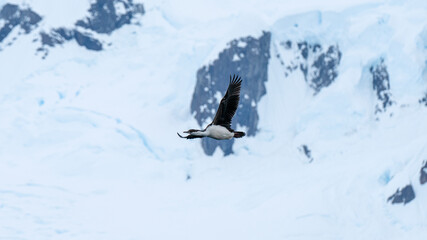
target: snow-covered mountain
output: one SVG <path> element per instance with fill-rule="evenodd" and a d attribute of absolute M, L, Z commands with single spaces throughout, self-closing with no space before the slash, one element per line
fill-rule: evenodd
<path fill-rule="evenodd" d="M 0 212 L 0 239 L 424 239 L 427 233 L 427 2 L 421 0 L 403 1 L 268 1 L 224 1 L 65 0 L 57 1 L 27 0 L 0 0 Z M 240 74 L 243 79 L 241 99 L 232 127 L 247 132 L 247 138 L 226 141 L 178 139 L 175 132 L 193 128 L 203 128 L 212 120 L 219 102 L 227 87 L 230 74 Z"/>

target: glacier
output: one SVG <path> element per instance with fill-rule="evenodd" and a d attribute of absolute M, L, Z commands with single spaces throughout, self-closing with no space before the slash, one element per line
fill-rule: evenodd
<path fill-rule="evenodd" d="M 427 234 L 427 140 L 427 2 L 421 0 L 361 1 L 234 1 L 72 0 L 52 1 L 30 0 L 0 0 L 0 151 L 0 239 L 374 239 L 424 239 Z M 246 88 L 241 107 L 233 122 L 238 130 L 251 131 L 250 136 L 218 145 L 179 139 L 175 132 L 206 124 L 211 116 L 198 117 L 198 109 L 215 109 L 218 93 L 222 94 L 229 74 L 243 74 Z M 268 62 L 258 61 L 245 53 L 260 50 L 250 44 L 268 34 Z M 102 49 L 91 49 L 75 38 L 77 31 L 102 45 Z M 197 74 L 210 66 L 217 85 L 202 85 L 211 78 Z M 13 6 L 19 9 L 12 17 L 1 12 L 4 6 Z M 88 25 L 102 15 L 109 24 Z M 43 44 L 43 36 L 50 36 L 53 44 Z M 31 15 L 35 19 L 21 18 L 22 13 Z M 238 71 L 250 65 L 253 71 Z M 205 96 L 205 86 L 212 92 Z M 1 35 L 6 25 L 8 34 Z"/>

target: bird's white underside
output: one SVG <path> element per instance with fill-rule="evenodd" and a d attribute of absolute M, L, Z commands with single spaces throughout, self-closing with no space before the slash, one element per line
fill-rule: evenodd
<path fill-rule="evenodd" d="M 229 131 L 228 129 L 222 126 L 218 125 L 209 125 L 211 126 L 207 127 L 205 131 L 200 131 L 191 133 L 191 135 L 207 137 L 210 137 L 218 140 L 222 140 L 231 139 L 233 136 L 234 138 L 234 133 Z"/>
<path fill-rule="evenodd" d="M 208 137 L 209 137 L 220 140 L 229 139 L 231 139 L 234 135 L 234 133 L 229 131 L 228 129 L 222 126 L 218 125 L 210 125 L 206 130 Z"/>

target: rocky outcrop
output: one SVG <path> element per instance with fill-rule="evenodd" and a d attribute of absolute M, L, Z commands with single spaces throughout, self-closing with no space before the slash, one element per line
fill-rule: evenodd
<path fill-rule="evenodd" d="M 310 164 L 313 160 L 314 160 L 311 154 L 311 150 L 309 149 L 307 145 L 302 145 L 298 148 L 301 153 L 303 153 L 308 160 Z"/>
<path fill-rule="evenodd" d="M 425 105 L 427 108 L 427 93 L 423 98 L 419 100 L 419 103 Z"/>
<path fill-rule="evenodd" d="M 305 41 L 295 42 L 288 40 L 280 43 L 280 52 L 276 56 L 280 61 L 285 70 L 285 78 L 294 71 L 299 69 L 303 73 L 305 81 L 314 91 L 314 95 L 318 94 L 322 89 L 331 85 L 338 76 L 338 68 L 341 60 L 342 54 L 337 45 L 330 45 L 325 48 L 321 45 L 317 43 L 311 44 Z"/>
<path fill-rule="evenodd" d="M 241 76 L 243 80 L 241 90 L 240 101 L 238 109 L 232 123 L 232 128 L 236 129 L 239 124 L 239 129 L 244 128 L 248 136 L 252 136 L 256 135 L 259 118 L 257 110 L 257 105 L 262 96 L 266 94 L 265 82 L 267 81 L 268 64 L 270 56 L 270 45 L 271 33 L 267 32 L 263 32 L 262 37 L 256 38 L 249 36 L 231 41 L 228 45 L 211 64 L 201 67 L 197 72 L 197 80 L 191 104 L 191 111 L 194 115 L 199 125 L 202 127 L 211 122 L 216 112 L 218 105 L 228 86 L 229 82 L 229 76 L 235 74 Z M 218 146 L 221 148 L 225 155 L 231 154 L 234 140 L 220 141 L 205 138 L 201 140 L 205 154 L 212 155 Z"/>
<path fill-rule="evenodd" d="M 109 34 L 115 30 L 121 28 L 123 25 L 132 23 L 131 21 L 135 14 L 141 14 L 141 15 L 145 13 L 144 8 L 142 4 L 134 4 L 132 0 L 98 0 L 92 4 L 89 10 L 90 16 L 82 20 L 77 21 L 76 25 L 93 31 L 98 33 Z"/>
<path fill-rule="evenodd" d="M 427 181 L 427 160 L 424 161 L 424 166 L 421 168 L 420 173 L 420 184 L 422 185 L 426 183 Z"/>
<path fill-rule="evenodd" d="M 21 9 L 18 5 L 10 4 L 6 4 L 1 8 L 0 13 L 0 43 L 9 35 L 14 28 L 19 27 L 22 29 L 25 34 L 30 33 L 37 25 L 42 19 L 39 15 L 30 9 Z"/>
<path fill-rule="evenodd" d="M 393 104 L 392 97 L 390 89 L 390 80 L 386 65 L 385 65 L 383 57 L 377 63 L 371 66 L 369 70 L 372 75 L 373 90 L 375 91 L 378 102 L 375 108 L 375 113 L 384 112 L 388 109 L 387 108 Z"/>
<path fill-rule="evenodd" d="M 82 33 L 76 30 L 69 30 L 65 28 L 59 28 L 57 29 L 53 29 L 49 34 L 42 32 L 40 34 L 43 47 L 44 46 L 48 46 L 53 47 L 56 45 L 64 44 L 63 43 L 70 40 L 75 39 L 79 45 L 84 47 L 89 50 L 99 51 L 103 49 L 102 43 L 100 41 L 93 37 L 88 33 Z M 39 49 L 43 51 L 43 48 Z"/>
<path fill-rule="evenodd" d="M 76 21 L 75 28 L 62 28 L 52 29 L 49 33 L 43 32 L 40 33 L 42 46 L 37 50 L 44 53 L 43 58 L 47 56 L 48 52 L 48 47 L 53 47 L 57 45 L 60 45 L 68 41 L 75 40 L 77 44 L 89 50 L 98 51 L 103 50 L 103 43 L 95 37 L 95 33 L 102 34 L 109 34 L 127 24 L 131 24 L 132 19 L 138 14 L 144 14 L 145 12 L 142 4 L 134 4 L 132 0 L 97 0 L 95 3 L 91 4 L 89 11 L 90 16 L 84 19 Z"/>
<path fill-rule="evenodd" d="M 415 199 L 415 193 L 411 184 L 410 184 L 401 189 L 397 189 L 397 191 L 391 196 L 387 199 L 387 201 L 391 201 L 392 204 L 397 204 L 401 203 L 406 204 L 410 202 L 414 199 Z"/>

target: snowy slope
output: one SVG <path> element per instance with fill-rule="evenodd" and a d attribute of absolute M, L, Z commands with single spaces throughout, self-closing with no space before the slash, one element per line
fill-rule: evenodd
<path fill-rule="evenodd" d="M 420 180 L 427 155 L 427 109 L 421 101 L 427 91 L 427 4 L 423 1 L 352 1 L 311 1 L 307 2 L 259 1 L 132 1 L 144 5 L 145 13 L 136 15 L 131 22 L 105 35 L 75 26 L 76 22 L 91 16 L 88 11 L 94 1 L 0 0 L 0 8 L 7 3 L 17 4 L 23 9 L 30 8 L 43 18 L 32 31 L 24 35 L 18 26 L 0 44 L 0 117 L 0 239 L 424 239 L 427 234 L 427 185 Z M 230 41 L 249 36 L 259 38 L 264 31 L 271 32 L 270 55 L 266 92 L 257 103 L 258 122 L 256 135 L 234 141 L 232 154 L 225 157 L 218 147 L 212 156 L 207 156 L 198 141 L 184 141 L 176 136 L 176 131 L 197 127 L 199 123 L 190 110 L 198 69 L 214 62 Z M 337 46 L 342 55 L 336 67 L 336 78 L 316 91 L 310 84 L 318 76 L 315 66 L 306 74 L 299 68 L 291 72 L 285 67 L 292 62 L 300 64 L 302 53 L 298 48 L 284 48 L 286 41 L 321 45 L 323 53 L 331 46 Z M 50 48 L 46 58 L 36 50 L 41 46 L 40 33 L 61 27 L 80 30 L 99 40 L 104 46 L 103 51 L 92 51 L 80 46 L 77 41 L 68 41 Z M 405 204 L 392 204 L 387 198 L 410 184 L 416 197 Z M 386 92 L 393 102 L 380 112 L 376 110 Z M 386 69 L 377 75 L 382 77 L 375 89 L 374 73 L 369 69 Z M 307 67 L 319 56 L 309 52 Z"/>

